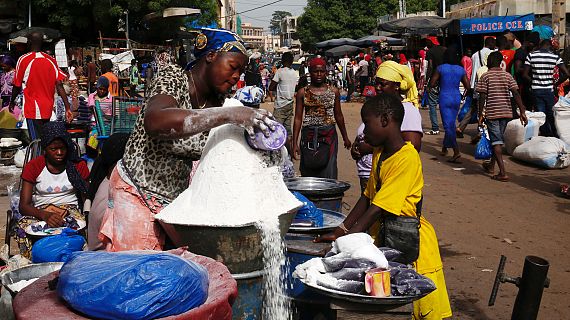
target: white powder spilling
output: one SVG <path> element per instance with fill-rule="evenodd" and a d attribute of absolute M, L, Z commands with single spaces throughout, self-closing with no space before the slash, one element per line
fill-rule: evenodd
<path fill-rule="evenodd" d="M 268 165 L 264 160 L 263 153 L 251 149 L 245 140 L 243 128 L 231 125 L 224 125 L 212 130 L 201 159 L 200 164 L 192 180 L 192 184 L 170 204 L 157 214 L 155 218 L 167 223 L 183 225 L 223 226 L 241 226 L 269 219 L 275 219 L 280 215 L 288 212 L 302 205 L 289 191 L 284 182 L 278 165 Z"/>
<path fill-rule="evenodd" d="M 22 290 L 24 288 L 28 286 L 40 278 L 31 278 L 33 279 L 26 280 L 22 280 L 12 284 L 9 284 L 8 287 L 14 292 L 18 292 Z"/>
<path fill-rule="evenodd" d="M 284 290 L 284 277 L 281 270 L 285 264 L 284 244 L 279 227 L 279 216 L 297 208 L 302 205 L 286 187 L 278 163 L 270 163 L 267 153 L 259 152 L 250 148 L 245 140 L 243 129 L 233 125 L 224 125 L 212 130 L 205 148 L 198 168 L 188 189 L 156 215 L 156 219 L 170 224 L 230 227 L 237 227 L 254 224 L 260 231 L 263 251 L 264 273 L 264 298 L 263 319 L 286 320 L 290 319 L 290 306 Z"/>

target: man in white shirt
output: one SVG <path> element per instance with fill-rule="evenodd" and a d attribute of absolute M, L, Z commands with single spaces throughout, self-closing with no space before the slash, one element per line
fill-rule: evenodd
<path fill-rule="evenodd" d="M 288 140 L 286 146 L 290 146 L 290 140 L 292 136 L 291 125 L 293 117 L 293 105 L 296 85 L 298 80 L 298 74 L 291 66 L 293 62 L 293 56 L 291 52 L 287 52 L 282 55 L 282 67 L 276 71 L 275 75 L 271 82 L 269 89 L 269 92 L 276 91 L 276 95 L 273 114 L 276 120 L 284 126 L 287 130 Z"/>
<path fill-rule="evenodd" d="M 359 67 L 356 73 L 356 77 L 357 76 L 359 80 L 360 91 L 361 95 L 364 89 L 364 88 L 368 83 L 368 71 L 369 65 L 367 61 L 363 58 L 362 57 L 358 64 Z"/>

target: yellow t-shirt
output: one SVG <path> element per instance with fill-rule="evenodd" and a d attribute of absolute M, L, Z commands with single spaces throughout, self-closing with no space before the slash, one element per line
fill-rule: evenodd
<path fill-rule="evenodd" d="M 373 155 L 372 170 L 364 195 L 371 200 L 371 205 L 375 205 L 391 214 L 416 217 L 416 204 L 421 200 L 423 184 L 422 164 L 418 153 L 409 141 L 402 148 L 383 162 L 378 176 L 378 163 L 381 153 L 381 149 L 375 149 Z M 442 264 L 436 234 L 431 224 L 422 215 L 420 219 L 420 243 L 419 256 L 416 262 L 416 271 L 421 274 L 436 271 L 442 268 Z M 369 231 L 374 239 L 379 232 L 380 222 L 376 222 Z M 376 193 L 376 184 L 379 180 L 381 184 L 380 190 Z"/>

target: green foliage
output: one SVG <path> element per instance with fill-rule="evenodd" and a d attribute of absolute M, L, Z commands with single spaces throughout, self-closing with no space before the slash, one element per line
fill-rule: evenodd
<path fill-rule="evenodd" d="M 315 43 L 330 39 L 346 37 L 356 39 L 364 36 L 371 35 L 377 26 L 377 18 L 389 14 L 395 14 L 399 9 L 399 0 L 371 0 L 365 1 L 343 0 L 309 0 L 304 12 L 299 19 L 298 34 L 305 50 L 313 47 Z M 423 11 L 436 11 L 439 7 L 441 1 L 435 0 L 406 0 L 406 9 L 407 13 L 413 13 Z M 450 5 L 460 2 L 460 0 L 447 0 L 448 11 Z"/>
<path fill-rule="evenodd" d="M 281 20 L 286 17 L 288 16 L 292 16 L 293 15 L 289 12 L 285 11 L 275 11 L 272 16 L 269 27 L 273 35 L 279 34 L 281 30 Z"/>

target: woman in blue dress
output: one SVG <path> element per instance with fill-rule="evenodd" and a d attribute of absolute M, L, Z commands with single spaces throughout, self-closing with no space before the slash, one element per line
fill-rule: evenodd
<path fill-rule="evenodd" d="M 459 88 L 460 83 L 462 83 L 466 94 L 470 93 L 471 89 L 466 73 L 460 62 L 460 57 L 455 47 L 451 46 L 446 51 L 444 55 L 444 63 L 438 66 L 430 82 L 429 87 L 434 87 L 438 85 L 440 89 L 439 96 L 439 104 L 442 121 L 445 133 L 441 155 L 447 155 L 448 149 L 452 148 L 454 152 L 452 157 L 447 162 L 459 163 L 460 154 L 456 139 L 456 120 L 459 110 L 462 98 Z"/>

